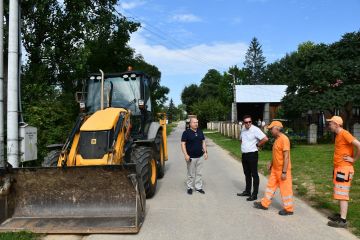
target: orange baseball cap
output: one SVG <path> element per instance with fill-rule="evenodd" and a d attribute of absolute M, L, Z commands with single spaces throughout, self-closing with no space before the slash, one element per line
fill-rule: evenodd
<path fill-rule="evenodd" d="M 272 121 L 271 124 L 266 128 L 270 129 L 274 127 L 279 127 L 283 128 L 283 126 L 281 122 L 279 121 Z"/>
<path fill-rule="evenodd" d="M 327 122 L 334 122 L 338 124 L 339 125 L 343 125 L 343 119 L 339 116 L 334 116 L 330 119 L 326 119 Z"/>

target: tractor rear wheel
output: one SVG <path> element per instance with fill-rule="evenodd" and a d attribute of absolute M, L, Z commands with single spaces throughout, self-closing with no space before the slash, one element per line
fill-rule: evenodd
<path fill-rule="evenodd" d="M 137 170 L 141 177 L 144 187 L 147 199 L 153 197 L 156 191 L 157 179 L 157 165 L 156 160 L 153 153 L 153 149 L 150 147 L 141 146 L 134 148 L 134 149 L 132 153 L 132 159 L 137 165 Z"/>
<path fill-rule="evenodd" d="M 58 162 L 59 157 L 61 152 L 61 150 L 57 149 L 59 150 L 54 150 L 50 151 L 44 159 L 42 163 L 42 167 L 56 167 Z"/>

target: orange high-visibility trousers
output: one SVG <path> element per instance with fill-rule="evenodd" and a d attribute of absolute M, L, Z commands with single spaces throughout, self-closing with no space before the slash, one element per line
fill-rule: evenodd
<path fill-rule="evenodd" d="M 282 198 L 283 204 L 283 206 L 286 211 L 293 212 L 294 210 L 294 202 L 292 186 L 292 178 L 291 171 L 288 171 L 286 180 L 281 180 L 281 177 L 282 171 L 276 171 L 272 170 L 270 175 L 268 181 L 264 197 L 262 198 L 261 203 L 264 207 L 269 207 L 272 201 L 272 199 L 278 187 L 279 189 L 280 187 L 280 193 Z"/>
<path fill-rule="evenodd" d="M 334 168 L 333 179 L 334 187 L 334 191 L 333 198 L 337 200 L 344 200 L 348 201 L 349 199 L 349 195 L 351 184 L 354 174 L 354 170 L 353 166 L 340 166 Z"/>

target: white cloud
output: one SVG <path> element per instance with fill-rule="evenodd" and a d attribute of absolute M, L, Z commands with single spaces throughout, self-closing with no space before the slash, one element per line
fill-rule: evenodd
<path fill-rule="evenodd" d="M 136 0 L 132 1 L 121 1 L 120 4 L 121 8 L 125 10 L 128 10 L 133 9 L 140 6 L 144 5 L 146 2 L 147 1 L 139 0 Z"/>
<path fill-rule="evenodd" d="M 180 49 L 174 49 L 158 44 L 149 44 L 144 36 L 142 31 L 133 34 L 130 41 L 130 46 L 136 50 L 136 53 L 143 55 L 144 59 L 148 62 L 157 66 L 162 73 L 169 76 L 192 74 L 197 74 L 201 75 L 206 73 L 209 69 L 214 68 L 220 71 L 225 71 L 231 66 L 236 64 L 238 65 L 243 61 L 248 45 L 242 42 L 224 43 L 225 42 L 206 44 L 202 44 Z"/>
<path fill-rule="evenodd" d="M 201 22 L 202 20 L 201 18 L 195 15 L 191 14 L 177 14 L 175 15 L 174 15 L 170 18 L 174 21 L 181 22 L 188 22 L 186 23 L 193 22 Z"/>

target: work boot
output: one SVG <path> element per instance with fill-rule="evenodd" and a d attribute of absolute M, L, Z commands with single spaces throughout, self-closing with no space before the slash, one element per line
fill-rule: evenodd
<path fill-rule="evenodd" d="M 252 201 L 257 200 L 257 195 L 252 195 L 246 199 L 248 201 Z"/>
<path fill-rule="evenodd" d="M 243 193 L 237 193 L 237 196 L 251 196 L 251 195 L 249 192 L 245 191 L 241 192 Z"/>
<path fill-rule="evenodd" d="M 187 191 L 188 194 L 191 195 L 192 195 L 193 190 L 190 188 L 188 188 Z"/>
<path fill-rule="evenodd" d="M 196 189 L 196 191 L 202 194 L 205 194 L 205 191 L 202 189 Z"/>
<path fill-rule="evenodd" d="M 340 214 L 336 213 L 337 214 L 334 214 L 330 216 L 328 216 L 328 219 L 332 221 L 336 221 L 341 218 Z"/>
<path fill-rule="evenodd" d="M 267 210 L 269 209 L 265 207 L 260 203 L 262 202 L 254 202 L 254 208 L 265 210 Z"/>
<path fill-rule="evenodd" d="M 295 213 L 285 210 L 286 209 L 281 209 L 283 210 L 280 210 L 278 214 L 282 216 L 285 216 L 292 215 Z"/>
<path fill-rule="evenodd" d="M 328 222 L 328 226 L 334 227 L 337 228 L 347 228 L 348 224 L 346 220 L 339 218 L 338 220 L 334 221 L 330 221 Z"/>

